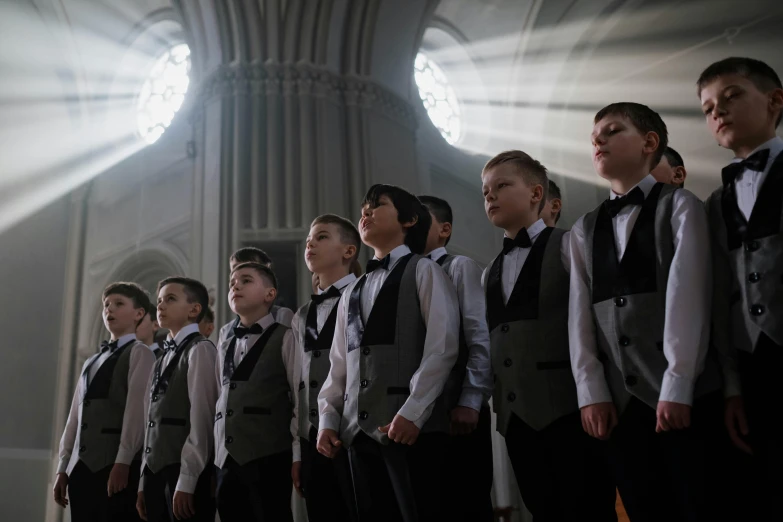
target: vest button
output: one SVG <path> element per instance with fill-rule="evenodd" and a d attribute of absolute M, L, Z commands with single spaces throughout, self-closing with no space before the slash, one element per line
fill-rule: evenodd
<path fill-rule="evenodd" d="M 619 342 L 620 346 L 625 347 L 629 346 L 631 342 L 629 338 L 626 336 L 622 336 L 618 339 L 618 344 Z"/>
<path fill-rule="evenodd" d="M 149 427 L 153 427 L 155 426 L 155 422 L 153 421 L 149 421 L 148 425 Z"/>
<path fill-rule="evenodd" d="M 321 355 L 321 351 L 319 350 L 314 350 L 312 354 L 314 356 L 312 357 L 319 358 Z"/>
<path fill-rule="evenodd" d="M 366 420 L 369 416 L 368 412 L 364 411 L 363 411 L 359 413 L 359 419 L 362 420 Z"/>
<path fill-rule="evenodd" d="M 145 453 L 151 453 L 151 447 L 146 447 L 145 449 Z"/>
<path fill-rule="evenodd" d="M 629 386 L 633 386 L 637 384 L 637 377 L 633 376 L 634 375 L 630 375 L 625 378 L 625 384 Z"/>
<path fill-rule="evenodd" d="M 614 303 L 616 307 L 624 307 L 627 303 L 627 302 L 626 298 L 622 297 L 618 297 L 614 299 Z"/>
<path fill-rule="evenodd" d="M 233 437 L 231 436 L 227 436 L 225 440 L 226 444 L 229 444 L 233 442 Z"/>
<path fill-rule="evenodd" d="M 311 417 L 316 417 L 317 415 L 317 410 L 315 409 L 310 409 L 309 413 Z"/>
<path fill-rule="evenodd" d="M 311 380 L 310 383 L 310 387 L 313 388 L 317 388 L 318 386 L 318 381 L 316 380 Z"/>
<path fill-rule="evenodd" d="M 85 452 L 87 448 L 85 447 L 87 446 L 80 446 L 79 451 L 79 453 L 81 453 Z"/>
<path fill-rule="evenodd" d="M 368 380 L 364 379 L 360 381 L 360 385 L 362 388 L 366 388 L 368 385 Z"/>
<path fill-rule="evenodd" d="M 515 401 L 516 397 L 516 395 L 512 392 L 508 394 L 507 398 L 509 402 L 511 402 Z"/>
<path fill-rule="evenodd" d="M 234 389 L 236 388 L 236 384 L 235 382 L 231 382 L 229 386 L 229 388 L 233 390 Z"/>
<path fill-rule="evenodd" d="M 228 409 L 226 412 L 226 417 L 231 417 L 233 415 L 233 411 L 232 409 Z"/>
<path fill-rule="evenodd" d="M 747 242 L 745 245 L 745 250 L 748 252 L 754 252 L 759 249 L 760 245 L 758 241 L 752 240 L 754 241 Z"/>
<path fill-rule="evenodd" d="M 754 283 L 758 282 L 761 278 L 761 274 L 758 272 L 753 272 L 748 275 L 748 281 L 752 283 Z"/>
<path fill-rule="evenodd" d="M 501 327 L 501 331 L 504 333 L 508 332 L 509 330 L 509 325 L 507 324 L 503 324 Z"/>
<path fill-rule="evenodd" d="M 84 400 L 83 402 L 83 406 L 85 407 L 89 407 L 90 405 L 90 401 L 88 400 Z"/>
<path fill-rule="evenodd" d="M 159 398 L 158 395 L 154 395 L 152 398 L 152 402 L 156 402 L 158 399 Z"/>
<path fill-rule="evenodd" d="M 762 305 L 757 304 L 750 307 L 750 311 L 751 315 L 756 316 L 760 316 L 764 313 L 765 309 Z"/>
<path fill-rule="evenodd" d="M 366 347 L 362 349 L 362 353 L 365 355 L 369 355 L 370 353 L 370 349 L 367 347 Z"/>
<path fill-rule="evenodd" d="M 506 358 L 503 363 L 505 367 L 511 367 L 512 365 L 512 361 L 510 358 Z"/>

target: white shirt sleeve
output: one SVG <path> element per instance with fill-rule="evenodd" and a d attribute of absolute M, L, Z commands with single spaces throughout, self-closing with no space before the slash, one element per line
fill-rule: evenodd
<path fill-rule="evenodd" d="M 712 269 L 708 223 L 703 204 L 695 195 L 684 189 L 674 192 L 671 224 L 674 241 L 674 254 L 670 268 L 667 285 L 663 351 L 668 363 L 663 379 L 659 400 L 692 405 L 694 384 L 703 369 L 709 341 L 709 331 L 712 294 Z"/>
<path fill-rule="evenodd" d="M 216 365 L 216 349 L 210 341 L 201 341 L 189 351 L 189 364 L 187 380 L 189 398 L 191 403 L 190 414 L 191 430 L 182 448 L 180 474 L 175 490 L 194 494 L 198 479 L 208 464 L 213 447 L 213 425 L 218 394 L 218 389 L 213 378 L 213 372 Z"/>
<path fill-rule="evenodd" d="M 68 465 L 70 461 L 76 438 L 79 419 L 79 414 L 78 407 L 82 393 L 82 382 L 81 375 L 84 370 L 84 366 L 80 373 L 74 393 L 69 413 L 63 433 L 60 441 L 59 452 L 59 460 L 57 469 L 57 473 L 66 473 Z"/>
<path fill-rule="evenodd" d="M 301 372 L 299 362 L 299 358 L 297 355 L 298 349 L 295 342 L 295 336 L 292 329 L 289 329 L 284 336 L 282 348 L 282 357 L 285 368 L 292 401 L 293 414 L 290 423 L 290 429 L 292 437 L 292 442 L 293 462 L 301 461 L 301 452 L 298 431 L 298 413 L 299 407 L 298 384 L 301 379 Z"/>
<path fill-rule="evenodd" d="M 572 228 L 570 235 L 570 281 L 568 327 L 571 365 L 577 389 L 578 404 L 580 408 L 593 404 L 613 401 L 604 375 L 604 367 L 598 356 L 598 351 L 592 307 L 586 272 L 583 221 L 585 217 L 581 217 Z"/>
<path fill-rule="evenodd" d="M 142 446 L 144 441 L 145 422 L 144 411 L 144 397 L 147 391 L 147 386 L 152 369 L 156 359 L 154 355 L 145 344 L 137 344 L 132 347 L 129 364 L 128 385 L 119 449 L 115 461 L 117 463 L 130 465 Z"/>
<path fill-rule="evenodd" d="M 347 308 L 353 286 L 352 284 L 343 293 L 338 304 L 334 335 L 330 352 L 330 371 L 318 396 L 319 420 L 319 430 L 330 429 L 339 433 L 344 404 L 344 397 L 346 389 L 346 377 L 347 373 L 346 356 L 346 340 L 345 327 L 347 320 Z"/>
<path fill-rule="evenodd" d="M 460 315 L 456 291 L 447 274 L 434 262 L 423 257 L 418 263 L 416 269 L 417 288 L 422 316 L 426 329 L 426 333 L 421 363 L 410 381 L 410 395 L 397 414 L 413 422 L 420 428 L 425 424 L 431 413 L 434 402 L 441 393 L 447 379 L 458 357 Z"/>

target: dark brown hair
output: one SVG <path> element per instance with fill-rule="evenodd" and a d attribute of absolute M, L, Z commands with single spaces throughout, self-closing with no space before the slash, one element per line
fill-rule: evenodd
<path fill-rule="evenodd" d="M 398 186 L 383 184 L 376 184 L 369 188 L 362 202 L 362 208 L 366 205 L 375 209 L 379 204 L 381 197 L 386 196 L 392 203 L 398 214 L 398 223 L 404 224 L 415 220 L 415 224 L 405 230 L 404 244 L 408 246 L 413 253 L 422 254 L 426 247 L 426 242 L 431 223 L 431 217 L 429 212 L 416 196 Z"/>
<path fill-rule="evenodd" d="M 482 171 L 482 175 L 489 170 L 503 164 L 510 163 L 515 166 L 518 173 L 522 178 L 526 185 L 532 187 L 536 185 L 541 185 L 543 189 L 543 196 L 540 204 L 539 213 L 546 204 L 548 191 L 548 185 L 547 170 L 545 166 L 523 151 L 517 150 L 509 150 L 500 153 L 487 162 Z"/>
<path fill-rule="evenodd" d="M 153 310 L 155 309 L 151 302 L 148 292 L 138 284 L 134 282 L 115 282 L 108 285 L 103 291 L 101 300 L 104 301 L 109 295 L 120 295 L 131 299 L 134 309 L 142 308 L 147 315 L 151 306 Z M 140 325 L 144 317 L 143 315 L 141 319 L 136 326 Z"/>
<path fill-rule="evenodd" d="M 237 250 L 231 255 L 230 260 L 235 262 L 238 264 L 251 262 L 266 265 L 271 268 L 272 264 L 272 260 L 265 251 L 257 247 L 247 246 L 249 247 L 244 247 Z"/>
<path fill-rule="evenodd" d="M 278 283 L 276 275 L 270 267 L 264 264 L 252 262 L 245 262 L 237 265 L 231 273 L 231 276 L 239 270 L 247 268 L 255 270 L 269 285 L 276 289 L 278 288 Z"/>
<path fill-rule="evenodd" d="M 668 133 L 666 125 L 658 113 L 647 106 L 642 104 L 631 102 L 617 102 L 609 105 L 600 110 L 595 116 L 594 121 L 594 125 L 609 115 L 620 115 L 629 120 L 636 129 L 641 133 L 645 135 L 650 132 L 654 132 L 659 138 L 659 143 L 657 148 L 652 157 L 651 168 L 657 166 L 661 159 L 668 144 Z"/>
<path fill-rule="evenodd" d="M 201 305 L 201 310 L 194 322 L 196 323 L 200 322 L 206 313 L 209 306 L 209 296 L 206 287 L 198 280 L 182 276 L 173 276 L 161 280 L 158 284 L 156 292 L 159 294 L 161 289 L 168 284 L 181 284 L 184 292 L 189 303 L 197 303 Z"/>
<path fill-rule="evenodd" d="M 362 276 L 362 267 L 358 260 L 358 257 L 361 246 L 361 237 L 355 225 L 349 220 L 343 217 L 333 214 L 324 214 L 314 219 L 310 226 L 311 228 L 318 224 L 332 224 L 337 226 L 342 244 L 354 245 L 357 251 L 351 261 L 350 270 L 356 277 Z"/>

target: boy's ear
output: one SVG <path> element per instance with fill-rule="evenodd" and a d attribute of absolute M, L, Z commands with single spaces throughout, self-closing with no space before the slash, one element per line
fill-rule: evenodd
<path fill-rule="evenodd" d="M 656 132 L 650 131 L 644 137 L 645 140 L 643 150 L 647 155 L 653 155 L 658 148 L 660 144 L 660 137 Z M 653 164 L 653 169 L 655 166 Z"/>
<path fill-rule="evenodd" d="M 769 103 L 769 107 L 772 112 L 778 113 L 776 118 L 780 118 L 780 111 L 783 111 L 783 89 L 777 87 L 768 93 Z"/>
<path fill-rule="evenodd" d="M 264 297 L 265 302 L 270 303 L 274 302 L 277 296 L 277 289 L 269 287 L 267 291 L 265 298 Z"/>
<path fill-rule="evenodd" d="M 532 196 L 534 197 L 532 198 L 532 202 L 536 203 L 540 203 L 543 199 L 544 195 L 544 189 L 542 185 L 538 184 L 533 187 Z"/>
<path fill-rule="evenodd" d="M 413 216 L 413 219 L 410 221 L 402 224 L 403 228 L 410 228 L 414 226 L 418 221 L 418 216 Z"/>
<path fill-rule="evenodd" d="M 684 184 L 687 174 L 687 172 L 684 166 L 678 166 L 673 168 L 673 172 L 672 183 L 679 185 Z"/>
<path fill-rule="evenodd" d="M 352 259 L 356 254 L 356 246 L 354 245 L 347 245 L 343 254 L 343 258 L 347 260 Z"/>
<path fill-rule="evenodd" d="M 553 214 L 554 213 L 559 213 L 562 207 L 562 203 L 561 199 L 557 198 L 553 198 L 550 202 Z"/>
<path fill-rule="evenodd" d="M 141 324 L 141 322 L 146 315 L 146 309 L 144 308 L 137 308 L 133 311 L 135 311 L 135 323 L 137 326 Z"/>
<path fill-rule="evenodd" d="M 448 222 L 440 224 L 439 238 L 444 238 L 444 239 L 449 237 L 452 233 L 452 224 Z"/>
<path fill-rule="evenodd" d="M 188 313 L 188 317 L 193 319 L 194 320 L 198 317 L 201 312 L 202 308 L 201 304 L 196 302 L 191 304 L 191 308 L 189 312 Z"/>

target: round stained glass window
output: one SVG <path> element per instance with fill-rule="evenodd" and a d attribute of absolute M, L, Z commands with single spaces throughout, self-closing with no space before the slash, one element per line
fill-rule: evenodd
<path fill-rule="evenodd" d="M 138 133 L 149 145 L 158 140 L 171 123 L 176 113 L 182 105 L 189 85 L 190 61 L 190 50 L 186 44 L 178 44 L 167 51 L 158 58 L 150 71 L 139 96 L 137 110 Z"/>
<path fill-rule="evenodd" d="M 422 53 L 418 53 L 415 62 L 414 76 L 422 101 L 430 119 L 447 142 L 453 145 L 458 141 L 461 135 L 461 120 L 459 103 L 454 90 L 440 67 L 434 62 Z"/>

